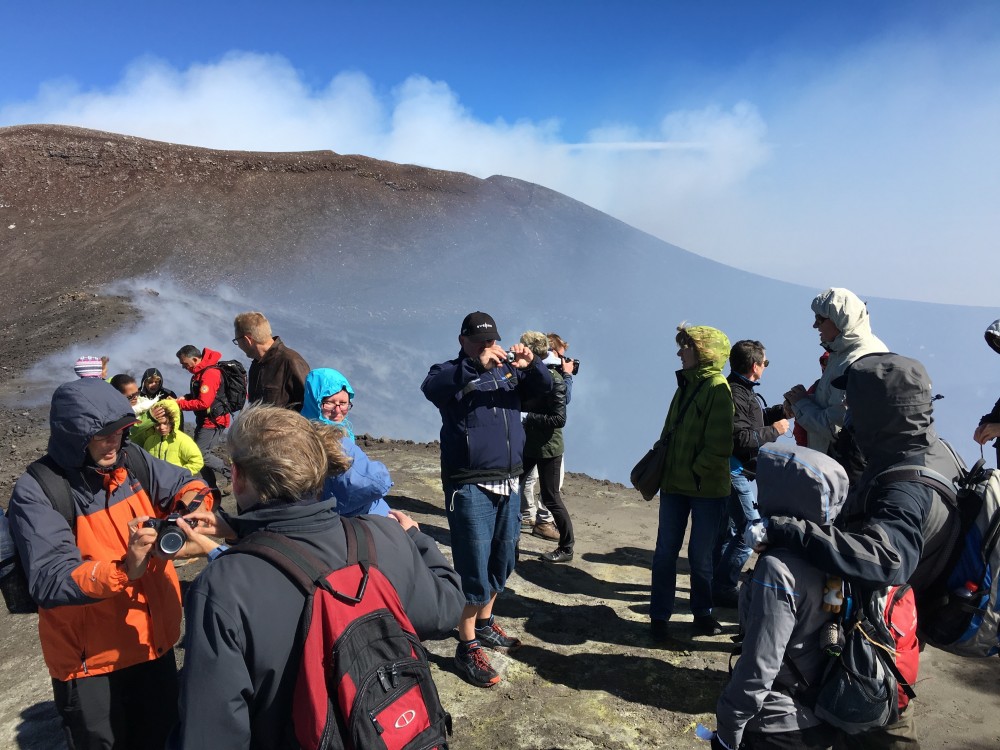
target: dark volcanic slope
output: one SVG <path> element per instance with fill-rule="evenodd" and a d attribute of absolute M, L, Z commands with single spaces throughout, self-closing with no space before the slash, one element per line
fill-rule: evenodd
<path fill-rule="evenodd" d="M 414 252 L 444 241 L 453 246 L 478 241 L 482 232 L 490 233 L 489 221 L 522 223 L 523 210 L 538 200 L 559 203 L 560 226 L 570 237 L 583 230 L 582 216 L 600 214 L 562 196 L 530 184 L 496 176 L 485 181 L 467 175 L 326 152 L 266 154 L 209 150 L 63 126 L 19 126 L 0 129 L 0 257 L 4 269 L 0 289 L 0 311 L 5 339 L 22 341 L 27 362 L 53 347 L 50 339 L 38 341 L 37 322 L 58 317 L 58 303 L 69 295 L 84 297 L 109 280 L 130 278 L 155 271 L 170 272 L 194 283 L 214 284 L 222 275 L 237 283 L 247 271 L 320 262 L 341 273 L 356 274 L 375 252 L 416 279 L 435 265 Z M 93 330 L 94 321 L 75 321 L 63 334 L 74 335 Z"/>

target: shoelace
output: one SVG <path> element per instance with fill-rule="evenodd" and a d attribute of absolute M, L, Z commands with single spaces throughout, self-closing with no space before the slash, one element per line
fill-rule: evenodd
<path fill-rule="evenodd" d="M 469 651 L 469 655 L 476 667 L 485 671 L 492 671 L 492 667 L 483 652 L 482 648 L 476 648 Z"/>

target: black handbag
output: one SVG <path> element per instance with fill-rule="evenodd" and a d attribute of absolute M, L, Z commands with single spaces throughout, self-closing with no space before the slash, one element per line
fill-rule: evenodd
<path fill-rule="evenodd" d="M 630 481 L 646 501 L 651 501 L 660 490 L 667 453 L 667 441 L 665 437 L 654 444 L 633 468 L 630 475 Z"/>

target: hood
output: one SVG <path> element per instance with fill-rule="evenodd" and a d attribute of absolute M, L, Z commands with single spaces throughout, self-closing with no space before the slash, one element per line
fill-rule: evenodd
<path fill-rule="evenodd" d="M 346 429 L 353 440 L 353 430 L 348 418 L 338 423 L 329 420 L 322 416 L 321 404 L 322 399 L 344 390 L 348 393 L 349 397 L 353 402 L 355 394 L 350 384 L 344 375 L 332 368 L 319 368 L 309 372 L 306 378 L 304 386 L 304 400 L 301 414 L 308 419 L 338 426 Z"/>
<path fill-rule="evenodd" d="M 165 410 L 170 417 L 172 425 L 171 434 L 175 433 L 179 427 L 181 419 L 181 411 L 176 401 L 172 399 L 164 399 L 157 402 L 157 404 Z"/>
<path fill-rule="evenodd" d="M 134 418 L 133 410 L 128 400 L 111 385 L 102 380 L 87 378 L 67 383 L 57 388 L 52 397 L 50 412 L 50 436 L 47 451 L 59 465 L 66 469 L 80 469 L 87 460 L 86 447 L 91 439 L 103 427 L 123 418 Z"/>
<path fill-rule="evenodd" d="M 812 302 L 811 309 L 815 314 L 831 319 L 841 334 L 826 346 L 831 352 L 843 351 L 866 341 L 873 337 L 869 315 L 865 303 L 852 292 L 844 288 L 830 288 L 816 296 Z"/>
<path fill-rule="evenodd" d="M 146 380 L 152 376 L 157 376 L 161 382 L 161 392 L 165 385 L 161 371 L 154 367 L 145 370 L 139 380 L 140 391 L 140 395 L 147 397 L 150 395 L 146 390 L 145 385 Z"/>
<path fill-rule="evenodd" d="M 1000 353 L 1000 320 L 996 320 L 988 327 L 985 333 L 985 338 L 989 346 L 998 353 Z"/>
<path fill-rule="evenodd" d="M 845 471 L 836 460 L 820 452 L 798 445 L 774 442 L 766 444 L 760 448 L 757 461 L 756 480 L 758 487 L 758 507 L 761 515 L 767 517 L 788 516 L 824 525 L 831 524 L 837 517 L 847 497 L 849 482 Z"/>
<path fill-rule="evenodd" d="M 855 361 L 847 371 L 846 386 L 849 421 L 859 447 L 872 468 L 890 465 L 906 454 L 925 450 L 937 439 L 933 427 L 932 384 L 926 369 L 919 361 L 893 353 L 867 355 Z"/>
<path fill-rule="evenodd" d="M 699 364 L 695 371 L 699 379 L 708 376 L 722 373 L 722 369 L 728 359 L 731 347 L 728 337 L 720 330 L 705 326 L 692 326 L 684 330 L 692 338 L 699 355 Z"/>
<path fill-rule="evenodd" d="M 204 348 L 201 361 L 195 367 L 192 374 L 197 374 L 214 365 L 218 364 L 222 356 L 220 352 L 207 348 Z"/>

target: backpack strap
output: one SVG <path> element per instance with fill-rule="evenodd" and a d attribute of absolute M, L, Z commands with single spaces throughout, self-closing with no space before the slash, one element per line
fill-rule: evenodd
<path fill-rule="evenodd" d="M 876 475 L 870 483 L 866 492 L 866 503 L 868 494 L 874 486 L 894 481 L 910 481 L 919 483 L 929 487 L 937 493 L 953 508 L 958 509 L 957 495 L 954 482 L 937 472 L 925 466 L 913 465 L 899 465 L 886 470 Z"/>
<path fill-rule="evenodd" d="M 128 472 L 135 477 L 138 482 L 149 498 L 151 503 L 156 503 L 151 487 L 152 485 L 148 464 L 142 455 L 143 449 L 131 442 L 126 442 L 123 449 L 125 453 L 125 459 L 124 464 Z"/>
<path fill-rule="evenodd" d="M 221 554 L 225 555 L 237 553 L 251 554 L 267 561 L 282 571 L 308 596 L 315 590 L 330 572 L 330 567 L 325 565 L 301 545 L 282 535 L 266 531 L 259 531 L 251 534 Z"/>
<path fill-rule="evenodd" d="M 51 456 L 47 454 L 27 466 L 27 473 L 31 475 L 40 486 L 45 496 L 52 506 L 67 522 L 71 530 L 75 530 L 76 509 L 69 480 L 63 468 L 57 464 Z"/>
<path fill-rule="evenodd" d="M 364 567 L 371 566 L 378 567 L 377 553 L 370 527 L 362 517 L 350 517 L 340 516 L 344 528 L 348 544 L 348 553 L 347 566 L 360 564 Z"/>
<path fill-rule="evenodd" d="M 73 500 L 72 489 L 66 471 L 47 454 L 28 465 L 26 470 L 36 481 L 53 507 L 67 522 L 71 530 L 75 530 L 76 507 Z M 126 443 L 123 449 L 125 453 L 125 466 L 128 472 L 136 478 L 152 502 L 151 482 L 149 468 L 141 454 L 142 449 L 131 443 Z"/>
<path fill-rule="evenodd" d="M 357 551 L 359 546 L 358 535 L 353 536 L 355 562 L 351 563 L 352 534 L 347 534 L 348 554 L 348 567 L 354 564 L 360 565 L 363 572 L 357 592 L 354 596 L 335 590 L 327 578 L 333 570 L 305 547 L 283 535 L 265 531 L 257 531 L 219 555 L 239 553 L 251 554 L 272 564 L 287 575 L 308 598 L 317 587 L 322 588 L 333 596 L 349 603 L 356 603 L 362 600 L 368 583 L 369 575 L 367 564 L 362 564 Z M 367 547 L 371 540 L 370 532 L 366 529 L 365 542 Z M 369 544 L 373 550 L 375 544 Z"/>

